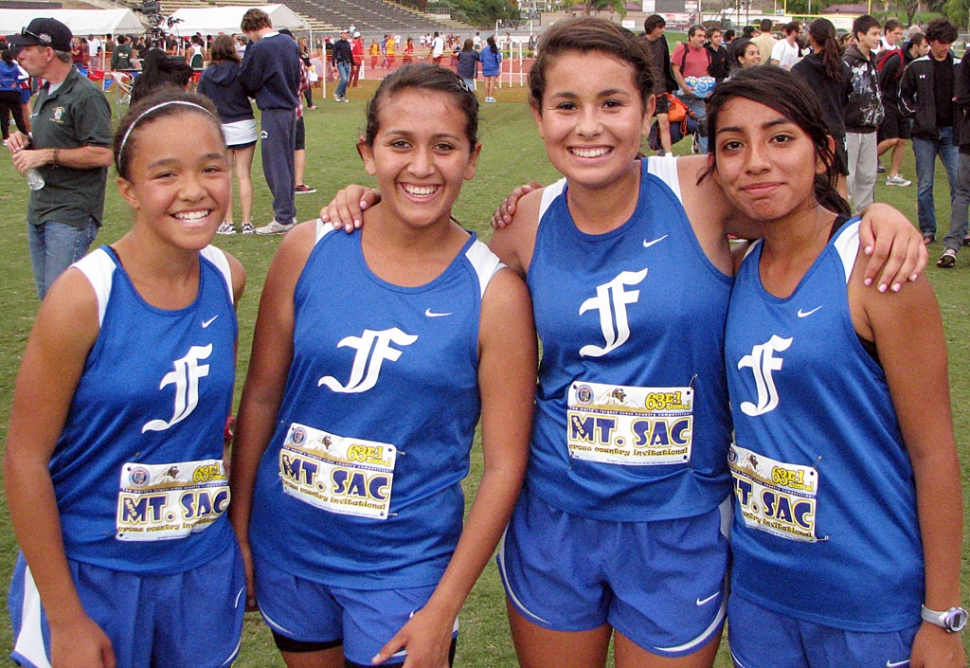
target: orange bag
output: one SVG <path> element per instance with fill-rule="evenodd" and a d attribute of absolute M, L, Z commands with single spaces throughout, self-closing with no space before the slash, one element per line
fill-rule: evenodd
<path fill-rule="evenodd" d="M 679 123 L 687 117 L 688 108 L 684 102 L 671 93 L 665 93 L 664 96 L 668 99 L 669 107 L 668 117 L 671 124 L 675 123 Z"/>

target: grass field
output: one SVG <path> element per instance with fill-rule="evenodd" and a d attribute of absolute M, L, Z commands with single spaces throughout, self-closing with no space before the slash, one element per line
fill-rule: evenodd
<path fill-rule="evenodd" d="M 487 221 L 493 208 L 515 186 L 533 178 L 548 183 L 557 176 L 548 162 L 525 103 L 523 88 L 504 89 L 498 92 L 499 103 L 483 105 L 480 136 L 484 146 L 476 178 L 465 185 L 454 216 L 487 240 L 490 234 Z M 6 250 L 0 273 L 0 294 L 4 295 L 0 335 L 0 442 L 4 441 L 18 364 L 37 306 L 27 248 L 25 221 L 27 188 L 6 157 L 0 157 L 0 239 Z M 373 82 L 349 91 L 350 105 L 317 98 L 318 110 L 306 112 L 308 155 L 306 182 L 317 189 L 316 194 L 297 196 L 300 219 L 312 219 L 337 190 L 350 182 L 370 183 L 355 151 L 355 140 L 364 128 L 364 102 L 373 89 Z M 930 267 L 927 272 L 935 287 L 943 311 L 950 354 L 950 378 L 957 442 L 963 463 L 964 509 L 970 492 L 970 324 L 970 251 L 960 254 L 956 268 L 946 272 Z M 495 668 L 516 665 L 505 619 L 503 594 L 494 567 L 490 565 L 474 590 L 462 614 L 457 666 Z M 249 279 L 246 295 L 239 305 L 240 337 L 236 399 L 246 373 L 256 312 L 266 271 L 279 241 L 278 237 L 217 237 L 215 243 L 236 256 L 245 265 Z M 259 616 L 248 616 L 238 667 L 261 668 L 283 665 Z M 109 183 L 104 227 L 96 243 L 110 243 L 124 234 L 132 218 L 113 185 Z M 910 150 L 901 172 L 915 181 L 910 188 L 877 187 L 877 200 L 891 203 L 915 221 L 916 213 L 915 168 Z M 4 594 L 17 553 L 5 501 L 0 500 L 0 581 Z M 253 177 L 256 185 L 255 225 L 271 220 L 270 194 L 263 181 L 258 153 Z M 949 208 L 945 178 L 939 169 L 936 192 L 942 237 L 948 220 Z M 6 605 L 0 607 L 0 655 L 6 656 L 12 644 Z M 475 459 L 466 487 L 473 493 L 480 471 L 480 459 Z M 970 591 L 970 563 L 965 555 L 963 566 L 963 592 Z M 716 665 L 722 668 L 731 665 L 725 641 Z M 942 250 L 940 242 L 930 248 L 933 262 Z M 340 289 L 340 275 L 335 273 L 331 289 Z M 680 153 L 690 148 L 686 140 L 676 147 Z"/>

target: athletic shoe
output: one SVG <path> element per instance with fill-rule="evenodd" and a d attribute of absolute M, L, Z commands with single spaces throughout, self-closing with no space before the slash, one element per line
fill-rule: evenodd
<path fill-rule="evenodd" d="M 924 245 L 929 245 L 935 242 L 935 235 L 933 234 L 923 234 L 923 239 Z"/>
<path fill-rule="evenodd" d="M 343 97 L 340 102 L 349 103 L 349 99 L 345 97 Z"/>
<path fill-rule="evenodd" d="M 891 186 L 908 187 L 913 183 L 909 180 L 907 180 L 898 174 L 895 175 L 887 178 L 886 183 L 887 186 Z"/>
<path fill-rule="evenodd" d="M 275 220 L 273 220 L 267 225 L 255 229 L 255 233 L 258 235 L 280 235 L 285 234 L 294 227 L 294 223 L 288 224 L 282 224 Z"/>
<path fill-rule="evenodd" d="M 962 242 L 963 247 L 964 246 L 970 246 L 970 235 L 966 235 L 968 236 L 965 236 Z"/>
<path fill-rule="evenodd" d="M 886 167 L 880 163 L 877 163 L 877 173 L 885 173 L 886 171 Z"/>
<path fill-rule="evenodd" d="M 216 233 L 222 235 L 236 235 L 236 230 L 232 222 L 223 221 L 218 228 Z"/>
<path fill-rule="evenodd" d="M 255 234 L 255 228 L 251 222 L 243 222 L 242 225 L 242 235 L 250 235 Z"/>
<path fill-rule="evenodd" d="M 307 109 L 312 110 L 316 110 L 319 108 L 315 105 L 311 105 L 307 107 L 309 108 Z"/>
<path fill-rule="evenodd" d="M 300 184 L 295 187 L 295 194 L 308 194 L 315 193 L 316 190 L 304 184 Z"/>
<path fill-rule="evenodd" d="M 335 91 L 334 95 L 334 99 L 336 102 L 340 102 L 341 100 L 341 98 Z"/>
<path fill-rule="evenodd" d="M 955 265 L 955 261 L 957 253 L 955 250 L 947 248 L 943 253 L 937 262 L 937 267 L 942 268 L 951 268 Z"/>

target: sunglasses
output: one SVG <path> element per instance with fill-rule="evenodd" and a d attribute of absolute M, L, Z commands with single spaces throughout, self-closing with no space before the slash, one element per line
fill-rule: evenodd
<path fill-rule="evenodd" d="M 43 36 L 35 34 L 24 27 L 21 31 L 21 36 L 28 37 L 35 39 L 39 42 L 46 46 L 50 46 L 52 40 L 50 36 L 45 34 Z"/>

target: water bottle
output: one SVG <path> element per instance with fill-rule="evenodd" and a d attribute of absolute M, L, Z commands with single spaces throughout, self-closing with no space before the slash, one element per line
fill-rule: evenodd
<path fill-rule="evenodd" d="M 27 184 L 31 191 L 36 191 L 45 187 L 45 180 L 37 168 L 31 168 L 26 171 L 25 175 Z"/>

